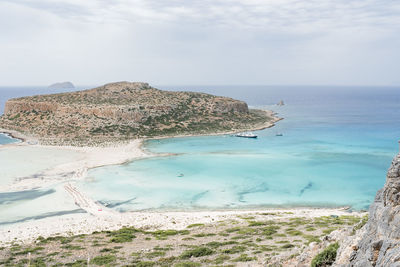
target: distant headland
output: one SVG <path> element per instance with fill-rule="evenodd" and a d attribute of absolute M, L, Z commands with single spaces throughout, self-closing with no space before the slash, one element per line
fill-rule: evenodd
<path fill-rule="evenodd" d="M 48 88 L 57 89 L 74 89 L 75 87 L 73 83 L 69 82 L 58 82 L 60 83 L 55 83 L 48 86 Z"/>
<path fill-rule="evenodd" d="M 163 91 L 152 87 L 148 83 L 134 82 L 118 82 L 108 84 L 92 89 L 82 91 L 17 98 L 8 100 L 5 105 L 4 115 L 0 117 L 0 127 L 20 132 L 28 136 L 33 136 L 43 144 L 94 145 L 138 138 L 224 133 L 247 130 L 261 129 L 272 126 L 279 118 L 274 117 L 273 112 L 249 109 L 245 102 L 226 97 L 221 97 L 203 93 Z"/>

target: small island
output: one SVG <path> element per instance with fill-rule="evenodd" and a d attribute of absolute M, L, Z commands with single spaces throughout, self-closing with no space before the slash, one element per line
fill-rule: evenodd
<path fill-rule="evenodd" d="M 25 97 L 8 100 L 5 105 L 4 115 L 0 119 L 0 128 L 14 130 L 36 138 L 43 144 L 94 145 L 141 138 L 189 135 L 196 135 L 222 133 L 261 129 L 272 126 L 278 119 L 269 111 L 249 109 L 245 102 L 226 97 L 221 97 L 203 93 L 189 92 L 176 92 L 159 90 L 146 83 L 132 82 L 118 82 L 83 91 Z"/>
<path fill-rule="evenodd" d="M 74 83 L 68 82 L 58 82 L 60 83 L 55 83 L 48 86 L 48 88 L 55 89 L 73 89 L 76 87 L 72 84 Z"/>

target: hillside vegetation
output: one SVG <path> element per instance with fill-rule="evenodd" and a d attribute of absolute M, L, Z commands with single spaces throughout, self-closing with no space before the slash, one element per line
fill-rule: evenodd
<path fill-rule="evenodd" d="M 247 104 L 244 102 L 225 97 L 220 97 L 204 93 L 163 91 L 152 87 L 145 83 L 118 82 L 109 84 L 96 88 L 83 91 L 17 98 L 6 102 L 4 114 L 0 119 L 0 127 L 19 131 L 28 135 L 35 136 L 43 143 L 55 144 L 60 143 L 79 144 L 98 143 L 144 137 L 167 136 L 195 134 L 215 133 L 249 129 L 260 128 L 274 120 L 266 112 L 258 110 L 249 110 Z"/>

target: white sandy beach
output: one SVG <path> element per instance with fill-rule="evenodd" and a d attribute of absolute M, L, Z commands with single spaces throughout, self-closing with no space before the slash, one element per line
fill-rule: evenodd
<path fill-rule="evenodd" d="M 2 170 L 3 179 L 7 178 L 10 183 L 0 183 L 0 191 L 5 192 L 27 190 L 34 188 L 48 186 L 57 182 L 75 180 L 84 178 L 88 169 L 107 165 L 122 164 L 131 160 L 145 157 L 150 155 L 143 152 L 141 148 L 142 140 L 138 139 L 126 144 L 104 147 L 88 147 L 54 146 L 30 145 L 27 142 L 15 144 L 5 145 L 0 147 L 0 158 L 9 161 L 8 167 L 9 171 Z M 18 159 L 25 159 L 21 167 L 11 166 L 11 161 Z M 11 182 L 9 177 L 16 178 Z M 26 167 L 28 163 L 29 167 Z"/>

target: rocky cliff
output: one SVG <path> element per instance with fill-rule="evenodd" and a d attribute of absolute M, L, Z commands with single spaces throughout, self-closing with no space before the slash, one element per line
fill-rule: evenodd
<path fill-rule="evenodd" d="M 400 266 L 400 154 L 393 159 L 390 169 L 387 174 L 387 179 L 384 188 L 379 190 L 372 205 L 370 206 L 368 222 L 355 237 L 351 237 L 346 240 L 338 251 L 338 255 L 336 262 L 336 266 L 355 266 L 359 267 L 378 266 Z"/>
<path fill-rule="evenodd" d="M 148 136 L 162 136 L 188 134 L 196 134 L 255 128 L 260 128 L 275 119 L 261 111 L 249 110 L 245 102 L 240 101 L 225 97 L 220 97 L 202 93 L 163 91 L 152 87 L 145 83 L 118 82 L 109 84 L 96 88 L 82 91 L 47 95 L 41 95 L 12 99 L 6 102 L 4 114 L 0 119 L 0 127 L 19 131 L 39 138 L 43 143 L 72 142 L 98 141 L 126 139 Z"/>

